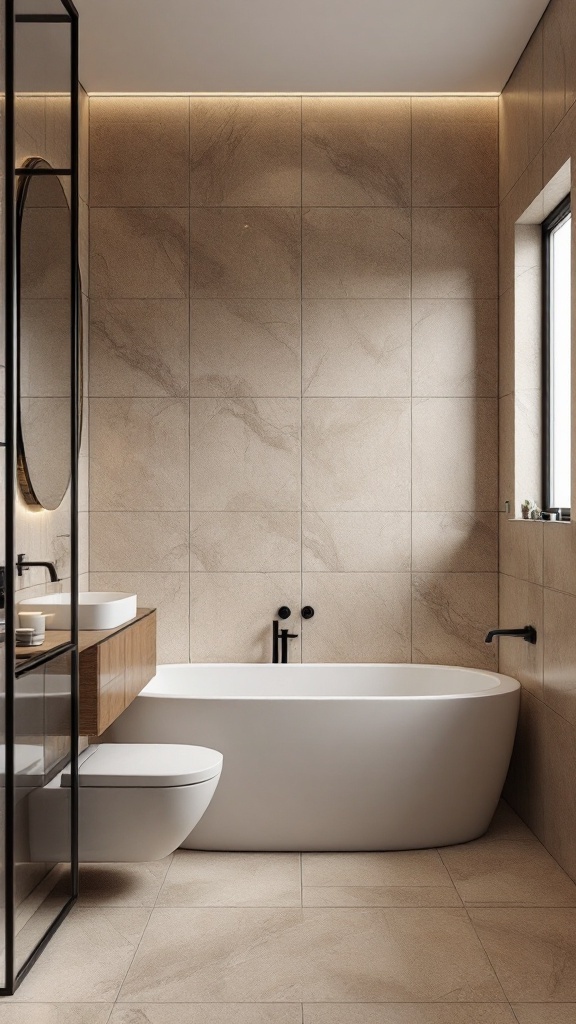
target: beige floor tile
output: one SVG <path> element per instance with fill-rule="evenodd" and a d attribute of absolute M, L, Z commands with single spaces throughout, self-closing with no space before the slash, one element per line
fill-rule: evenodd
<path fill-rule="evenodd" d="M 301 906 L 300 855 L 296 853 L 237 853 L 177 851 L 168 872 L 159 896 L 157 905 L 161 907 L 297 907 Z"/>
<path fill-rule="evenodd" d="M 576 906 L 576 885 L 535 838 L 517 839 L 495 842 L 480 841 L 442 849 L 440 854 L 464 903 L 475 905 L 516 905 L 538 907 Z"/>
<path fill-rule="evenodd" d="M 308 886 L 418 886 L 451 885 L 450 877 L 438 853 L 434 850 L 420 850 L 377 853 L 306 853 L 302 855 L 302 873 L 303 885 Z"/>
<path fill-rule="evenodd" d="M 113 1001 L 117 995 L 150 916 L 150 911 L 142 909 L 89 909 L 75 908 L 54 937 L 32 971 L 24 980 L 13 999 L 19 1002 L 76 1002 L 80 1000 L 88 1002 Z"/>
<path fill-rule="evenodd" d="M 103 1003 L 98 1004 L 78 1003 L 35 1003 L 31 1005 L 16 1005 L 11 1002 L 1 1001 L 0 1006 L 0 1024 L 107 1024 L 113 1004 Z"/>
<path fill-rule="evenodd" d="M 284 1004 L 187 1004 L 177 1003 L 175 1004 L 140 1004 L 118 1005 L 114 1007 L 109 1024 L 302 1024 L 302 1011 L 300 1003 Z"/>
<path fill-rule="evenodd" d="M 513 1001 L 536 1001 L 567 1002 L 576 1000 L 576 909 L 470 908 L 469 915 L 502 985 L 507 998 Z"/>
<path fill-rule="evenodd" d="M 553 1004 L 547 1003 L 514 1003 L 513 1009 L 519 1024 L 572 1024 L 576 1018 L 576 1003 Z"/>
<path fill-rule="evenodd" d="M 120 992 L 120 1002 L 220 1001 L 313 1002 L 344 1001 L 504 1001 L 503 992 L 464 910 L 367 910 L 335 909 L 277 910 L 247 909 L 192 910 L 156 909 Z"/>
<path fill-rule="evenodd" d="M 436 908 L 461 906 L 462 902 L 453 886 L 393 885 L 371 886 L 362 885 L 358 886 L 308 886 L 303 888 L 303 906 L 310 907 L 377 907 Z"/>
<path fill-rule="evenodd" d="M 516 1024 L 513 1012 L 508 1005 L 492 1003 L 482 1004 L 469 1003 L 460 1005 L 450 1004 L 441 1005 L 429 1003 L 381 1004 L 332 1004 L 304 1005 L 303 1024 Z"/>
<path fill-rule="evenodd" d="M 153 862 L 106 864 L 80 864 L 80 877 L 79 886 L 80 890 L 79 905 L 85 907 L 153 907 L 168 870 L 172 857 L 167 857 L 160 861 Z"/>

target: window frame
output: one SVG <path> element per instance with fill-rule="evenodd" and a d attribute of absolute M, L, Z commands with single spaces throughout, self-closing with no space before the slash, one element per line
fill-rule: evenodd
<path fill-rule="evenodd" d="M 570 192 L 554 209 L 542 223 L 543 280 L 542 293 L 543 304 L 542 349 L 543 405 L 543 423 L 542 476 L 543 510 L 547 512 L 558 511 L 558 506 L 551 506 L 551 446 L 552 442 L 551 431 L 551 329 L 551 314 L 552 310 L 551 293 L 551 241 L 554 230 L 572 213 Z M 571 517 L 571 508 L 559 508 L 561 521 L 569 521 Z"/>

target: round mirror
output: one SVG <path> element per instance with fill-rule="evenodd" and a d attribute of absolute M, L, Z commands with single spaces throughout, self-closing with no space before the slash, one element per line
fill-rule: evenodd
<path fill-rule="evenodd" d="M 18 480 L 26 503 L 52 510 L 60 505 L 68 488 L 71 471 L 70 420 L 72 394 L 71 369 L 71 234 L 70 211 L 63 185 L 56 174 L 21 174 L 17 200 L 18 377 Z M 25 167 L 38 170 L 51 168 L 46 161 L 35 158 L 26 162 Z"/>

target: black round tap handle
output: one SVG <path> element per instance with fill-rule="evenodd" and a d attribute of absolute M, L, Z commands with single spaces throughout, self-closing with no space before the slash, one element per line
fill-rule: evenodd
<path fill-rule="evenodd" d="M 281 619 L 287 619 L 291 614 L 291 610 L 287 606 L 283 606 L 278 609 L 278 617 Z"/>
<path fill-rule="evenodd" d="M 311 619 L 314 615 L 314 608 L 310 606 L 304 606 L 302 609 L 301 614 L 304 619 Z"/>

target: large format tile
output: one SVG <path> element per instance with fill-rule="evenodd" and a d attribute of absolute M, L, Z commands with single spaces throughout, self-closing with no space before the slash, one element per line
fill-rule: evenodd
<path fill-rule="evenodd" d="M 139 607 L 155 608 L 157 612 L 157 664 L 189 662 L 189 577 L 187 573 L 179 572 L 91 572 L 90 577 L 90 589 L 94 591 L 111 591 L 137 593 Z"/>
<path fill-rule="evenodd" d="M 543 576 L 543 566 L 544 522 L 519 519 L 511 519 L 509 513 L 504 512 L 499 515 L 500 522 L 499 531 L 499 555 L 500 571 L 508 575 L 534 583 L 541 584 Z M 552 524 L 545 524 L 547 529 Z"/>
<path fill-rule="evenodd" d="M 281 606 L 286 605 L 292 609 L 293 618 L 285 622 L 292 633 L 300 634 L 300 624 L 295 615 L 300 606 L 301 589 L 299 572 L 248 573 L 234 572 L 192 572 L 190 579 L 190 659 L 195 662 L 270 662 L 272 654 L 272 622 Z M 289 641 L 289 662 L 300 662 L 300 637 Z"/>
<path fill-rule="evenodd" d="M 420 398 L 412 402 L 412 466 L 413 510 L 418 511 L 494 511 L 498 508 L 497 481 L 498 417 L 497 399 L 447 398 Z"/>
<path fill-rule="evenodd" d="M 498 205 L 498 99 L 491 97 L 413 97 L 412 102 L 412 201 L 414 206 L 441 207 L 488 207 Z"/>
<path fill-rule="evenodd" d="M 498 512 L 413 512 L 412 517 L 412 569 L 418 572 L 498 572 Z"/>
<path fill-rule="evenodd" d="M 107 864 L 92 864 L 84 863 L 80 865 L 80 887 L 79 907 L 136 907 L 153 908 L 171 863 L 171 857 L 167 857 L 160 861 L 150 862 Z"/>
<path fill-rule="evenodd" d="M 381 886 L 385 885 L 416 886 L 451 885 L 450 877 L 437 850 L 417 850 L 374 853 L 303 853 L 302 858 L 302 880 L 304 886 Z"/>
<path fill-rule="evenodd" d="M 194 208 L 190 216 L 190 293 L 193 298 L 238 298 L 279 299 L 300 298 L 300 260 L 301 212 L 299 208 L 248 208 L 226 208 L 220 209 Z"/>
<path fill-rule="evenodd" d="M 543 706 L 544 712 L 544 757 L 542 787 L 544 792 L 544 828 L 542 838 L 551 854 L 572 878 L 576 879 L 576 788 L 573 783 L 576 776 L 576 727 L 547 706 Z"/>
<path fill-rule="evenodd" d="M 11 1000 L 5 999 L 0 1004 L 0 1024 L 108 1024 L 112 1007 L 112 1003 L 52 1003 L 14 1004 Z"/>
<path fill-rule="evenodd" d="M 251 1004 L 229 1003 L 225 1004 L 205 1003 L 188 1003 L 158 1004 L 118 1004 L 114 1007 L 109 1024 L 302 1024 L 302 1012 L 300 1003 L 284 1004 Z M 496 1017 L 493 1024 L 501 1024 Z M 58 1024 L 48 1020 L 46 1024 Z M 27 1020 L 21 1024 L 30 1024 Z M 478 1024 L 483 1024 L 479 1017 Z M 41 1021 L 37 1024 L 45 1024 Z"/>
<path fill-rule="evenodd" d="M 576 909 L 523 909 L 470 908 L 469 915 L 509 1000 L 535 1002 L 572 1002 L 576 1000 Z"/>
<path fill-rule="evenodd" d="M 245 97 L 214 96 L 210 97 L 190 97 L 190 205 L 219 207 L 250 206 L 298 206 L 301 198 L 301 153 L 300 124 L 301 102 L 299 97 Z"/>
<path fill-rule="evenodd" d="M 297 300 L 222 300 L 192 300 L 190 307 L 190 394 L 201 397 L 222 396 L 238 397 L 257 396 L 299 396 L 301 391 L 300 351 L 301 347 L 300 304 Z"/>
<path fill-rule="evenodd" d="M 254 909 L 184 910 L 156 909 L 121 990 L 120 1001 L 239 1001 L 243 1002 L 308 1001 L 319 1002 L 400 1000 L 503 1001 L 502 990 L 463 910 L 272 910 Z"/>
<path fill-rule="evenodd" d="M 210 399 L 193 398 L 190 407 L 190 433 L 194 440 L 191 446 L 190 505 L 193 510 L 254 511 L 285 511 L 298 510 L 300 506 L 300 401 L 293 398 Z"/>
<path fill-rule="evenodd" d="M 532 644 L 512 638 L 503 637 L 497 640 L 500 671 L 518 679 L 524 687 L 540 699 L 543 699 L 543 656 L 544 648 L 543 591 L 540 586 L 510 577 L 501 573 L 499 579 L 499 628 L 517 628 L 516 623 L 533 625 L 537 631 L 539 642 Z M 546 637 L 546 649 L 548 646 L 548 637 Z"/>
<path fill-rule="evenodd" d="M 410 509 L 410 400 L 389 398 L 308 398 L 303 400 L 302 474 L 302 502 L 307 510 L 332 511 L 401 511 Z"/>
<path fill-rule="evenodd" d="M 410 396 L 411 327 L 410 300 L 392 299 L 329 299 L 324 300 L 306 300 L 303 305 L 302 320 L 302 390 L 305 395 L 336 397 Z"/>
<path fill-rule="evenodd" d="M 415 299 L 412 304 L 412 395 L 427 397 L 491 397 L 497 395 L 498 365 L 498 303 L 496 299 L 433 299 Z"/>
<path fill-rule="evenodd" d="M 440 854 L 464 903 L 470 905 L 499 906 L 548 907 L 576 907 L 576 885 L 564 872 L 541 844 L 529 833 L 526 838 L 514 837 L 509 839 L 501 838 L 497 841 L 492 838 L 478 840 L 467 844 L 442 848 Z"/>
<path fill-rule="evenodd" d="M 303 604 L 313 606 L 316 611 L 314 618 L 303 624 L 303 660 L 307 662 L 352 662 L 387 663 L 410 661 L 410 573 L 347 573 L 305 572 L 302 580 Z"/>
<path fill-rule="evenodd" d="M 488 1003 L 439 1004 L 435 1003 L 335 1004 L 304 1004 L 303 1024 L 516 1024 L 514 1015 L 508 1004 Z"/>
<path fill-rule="evenodd" d="M 414 573 L 412 577 L 412 656 L 414 661 L 424 663 L 458 665 L 476 668 L 497 669 L 497 653 L 492 645 L 485 644 L 484 639 L 487 632 L 498 620 L 498 577 L 496 573 Z"/>
<path fill-rule="evenodd" d="M 96 572 L 189 572 L 189 512 L 97 512 L 90 513 L 90 568 Z"/>
<path fill-rule="evenodd" d="M 490 208 L 414 208 L 412 215 L 413 244 L 412 249 L 412 276 L 413 294 L 415 298 L 442 298 L 465 299 L 495 298 L 498 293 L 498 210 Z"/>
<path fill-rule="evenodd" d="M 543 581 L 544 586 L 576 596 L 576 523 L 573 519 L 570 523 L 549 523 L 543 526 Z"/>
<path fill-rule="evenodd" d="M 189 508 L 189 409 L 188 400 L 166 398 L 112 399 L 92 399 L 90 403 L 90 468 L 91 508 L 98 511 L 143 510 L 181 511 Z"/>
<path fill-rule="evenodd" d="M 540 151 L 543 140 L 543 38 L 542 25 L 538 25 L 529 41 L 500 98 L 499 106 L 500 198 L 505 196 Z"/>
<path fill-rule="evenodd" d="M 194 572 L 264 572 L 299 571 L 301 563 L 300 512 L 232 512 L 210 511 L 190 513 L 190 570 Z"/>
<path fill-rule="evenodd" d="M 302 518 L 302 569 L 310 571 L 343 572 L 405 572 L 410 570 L 411 548 L 411 517 L 409 512 L 304 512 Z"/>
<path fill-rule="evenodd" d="M 302 97 L 302 203 L 313 206 L 408 206 L 410 202 L 411 119 L 410 98 L 373 97 Z"/>
<path fill-rule="evenodd" d="M 453 886 L 433 886 L 417 885 L 411 886 L 393 885 L 383 886 L 334 886 L 304 887 L 302 893 L 303 906 L 310 907 L 358 908 L 363 907 L 434 908 L 458 907 L 463 904 Z"/>
<path fill-rule="evenodd" d="M 187 209 L 171 208 L 92 208 L 90 215 L 90 276 L 91 298 L 185 298 L 188 294 L 188 236 L 189 214 Z"/>
<path fill-rule="evenodd" d="M 188 395 L 189 349 L 189 317 L 187 300 L 159 299 L 104 300 L 93 299 L 90 304 L 90 360 L 89 371 L 90 395 L 102 397 L 123 396 L 165 396 L 182 397 Z"/>
<path fill-rule="evenodd" d="M 90 201 L 92 207 L 112 207 L 163 206 L 184 207 L 188 205 L 188 162 L 189 152 L 188 97 L 123 97 L 116 96 L 107 98 L 90 97 Z"/>
<path fill-rule="evenodd" d="M 559 715 L 576 725 L 576 597 L 547 589 L 543 589 L 544 615 L 543 622 L 545 642 L 544 649 L 544 701 Z"/>
<path fill-rule="evenodd" d="M 576 1016 L 576 1002 L 559 1004 L 545 1003 L 514 1003 L 512 1007 L 516 1016 L 518 1024 L 572 1024 Z"/>
<path fill-rule="evenodd" d="M 174 856 L 158 898 L 157 907 L 299 907 L 301 903 L 300 859 L 299 853 L 251 853 L 199 852 L 178 850 Z"/>
<path fill-rule="evenodd" d="M 549 5 L 542 23 L 543 49 L 543 133 L 545 141 L 558 125 L 576 98 L 576 75 L 574 71 L 574 62 L 576 58 L 576 28 L 573 17 L 574 12 L 571 0 L 554 0 Z"/>
<path fill-rule="evenodd" d="M 520 694 L 520 707 L 518 723 L 512 756 L 504 791 L 504 796 L 536 834 L 544 839 L 545 825 L 545 805 L 547 801 L 546 788 L 545 730 L 546 706 L 523 687 Z"/>
<path fill-rule="evenodd" d="M 13 998 L 17 1002 L 109 1002 L 115 999 L 149 919 L 150 911 L 142 909 L 88 909 L 74 908 L 64 924 L 55 935 L 32 971 L 27 976 Z"/>
<path fill-rule="evenodd" d="M 410 262 L 410 244 L 411 234 L 410 209 L 363 208 L 310 208 L 303 211 L 302 287 L 304 298 L 408 298 L 410 294 L 411 267 Z"/>

